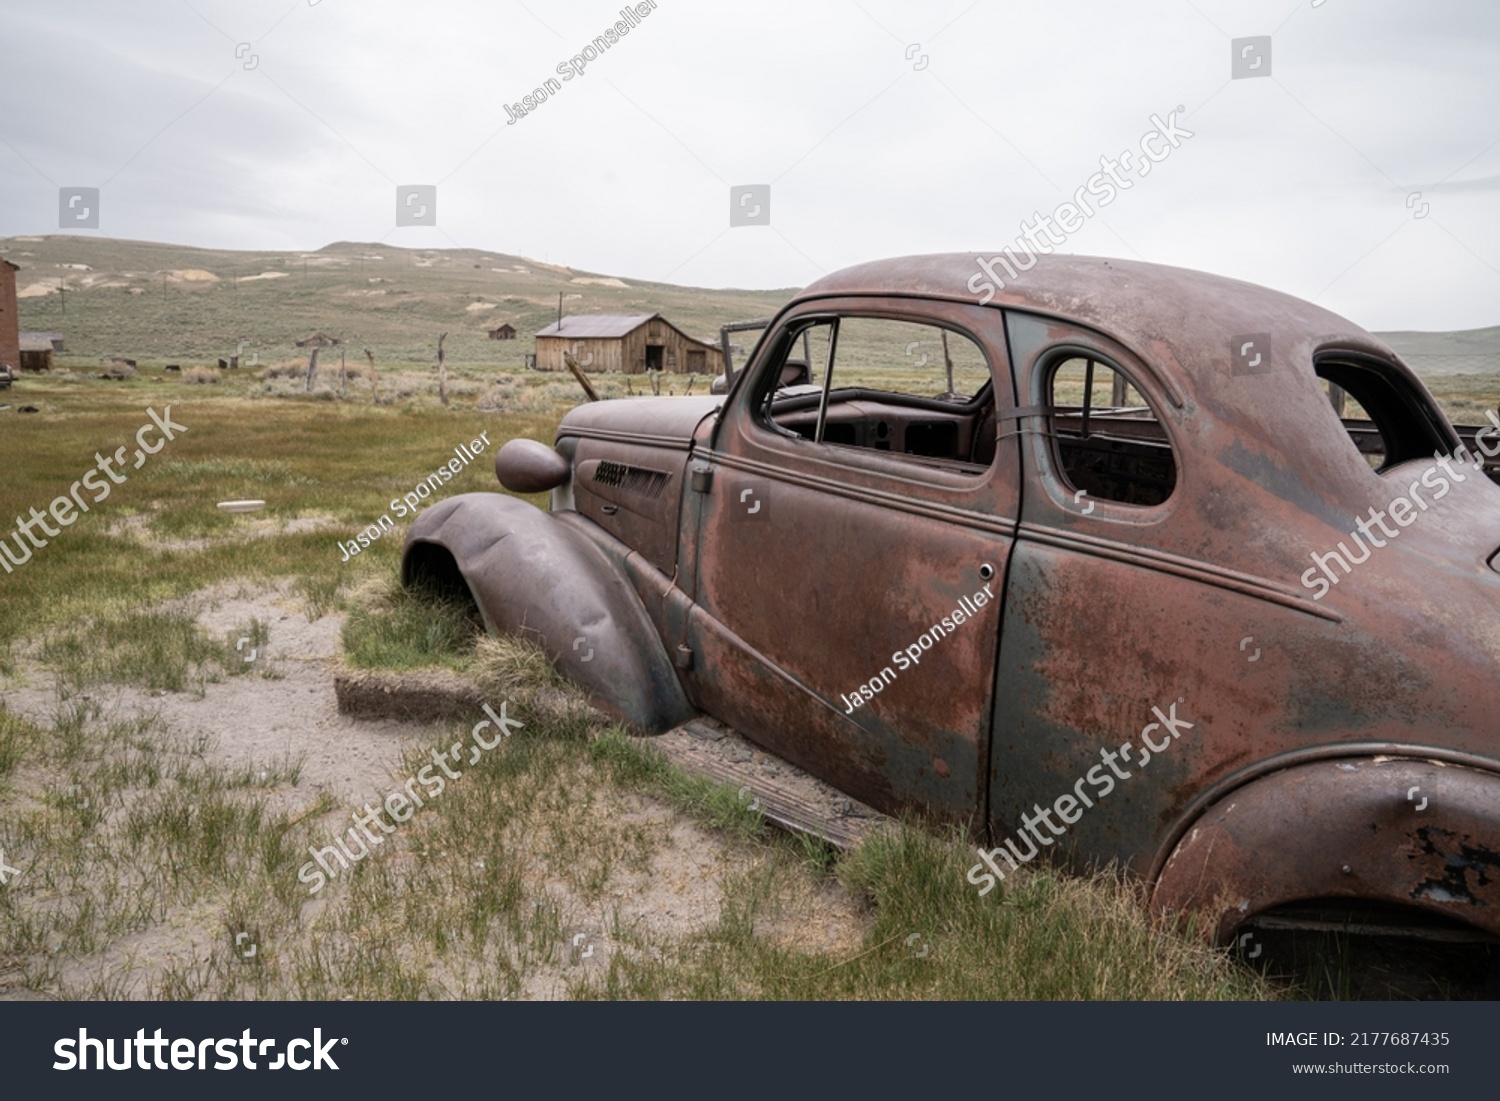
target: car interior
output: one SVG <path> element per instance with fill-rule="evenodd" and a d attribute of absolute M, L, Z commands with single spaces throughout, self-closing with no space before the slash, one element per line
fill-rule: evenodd
<path fill-rule="evenodd" d="M 1169 497 L 1176 485 L 1176 462 L 1171 445 L 1153 409 L 1130 379 L 1114 364 L 1094 354 L 1066 353 L 1056 357 L 1047 368 L 1048 428 L 1059 467 L 1069 487 L 1096 499 L 1143 506 L 1159 505 Z"/>
<path fill-rule="evenodd" d="M 782 434 L 824 444 L 886 452 L 918 463 L 978 475 L 991 466 L 999 435 L 990 366 L 976 342 L 964 333 L 930 324 L 880 318 L 842 316 L 806 319 L 781 333 L 771 351 L 784 364 L 778 385 L 760 395 L 763 424 Z M 1059 468 L 1070 487 L 1098 499 L 1143 506 L 1160 504 L 1176 485 L 1176 463 L 1171 446 L 1150 405 L 1124 373 L 1097 354 L 1058 354 L 1048 368 L 1045 430 L 1032 421 L 1002 431 L 1044 430 L 1052 440 Z M 807 379 L 804 385 L 787 384 L 793 376 Z"/>
<path fill-rule="evenodd" d="M 990 368 L 979 346 L 966 334 L 925 323 L 866 317 L 813 318 L 780 334 L 779 345 L 771 351 L 783 360 L 778 385 L 761 395 L 762 424 L 781 434 L 823 444 L 889 453 L 922 464 L 977 475 L 989 468 L 995 452 L 995 414 Z"/>

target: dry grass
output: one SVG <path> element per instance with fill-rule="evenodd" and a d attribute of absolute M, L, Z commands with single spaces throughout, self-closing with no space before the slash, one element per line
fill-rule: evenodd
<path fill-rule="evenodd" d="M 282 361 L 272 365 L 268 365 L 258 373 L 257 377 L 263 380 L 274 380 L 284 378 L 305 378 L 307 367 L 307 359 Z"/>

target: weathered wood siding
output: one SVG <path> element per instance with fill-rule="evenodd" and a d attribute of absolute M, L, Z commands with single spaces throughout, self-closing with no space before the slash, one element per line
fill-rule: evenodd
<path fill-rule="evenodd" d="M 589 373 L 600 372 L 642 374 L 648 369 L 648 359 L 659 357 L 659 368 L 668 373 L 687 373 L 691 368 L 701 373 L 706 371 L 712 359 L 709 346 L 685 335 L 660 317 L 646 322 L 622 338 L 576 338 L 545 336 L 536 336 L 537 368 L 543 370 L 565 371 L 563 351 L 571 351 L 581 366 Z M 659 347 L 659 353 L 650 352 Z"/>
<path fill-rule="evenodd" d="M 19 347 L 19 324 L 16 291 L 16 272 L 7 262 L 0 262 L 0 363 L 18 371 L 21 365 Z"/>

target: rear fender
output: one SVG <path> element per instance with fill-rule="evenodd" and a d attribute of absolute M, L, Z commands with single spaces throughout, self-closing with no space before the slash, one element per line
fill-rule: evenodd
<path fill-rule="evenodd" d="M 406 587 L 425 580 L 444 588 L 466 587 L 491 634 L 519 633 L 536 639 L 561 672 L 586 689 L 600 706 L 640 730 L 663 732 L 694 715 L 664 646 L 628 578 L 585 535 L 522 500 L 496 493 L 470 493 L 454 497 L 425 509 L 410 527 L 404 544 L 401 577 Z"/>
<path fill-rule="evenodd" d="M 1500 776 L 1482 770 L 1411 758 L 1366 757 L 1317 761 L 1288 768 L 1233 791 L 1208 808 L 1184 834 L 1158 876 L 1151 899 L 1155 911 L 1199 914 L 1223 944 L 1248 917 L 1290 902 L 1346 898 L 1382 901 L 1420 909 L 1500 934 Z"/>

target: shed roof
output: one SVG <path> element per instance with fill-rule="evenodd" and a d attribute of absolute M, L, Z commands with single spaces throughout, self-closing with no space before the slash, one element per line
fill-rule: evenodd
<path fill-rule="evenodd" d="M 594 338 L 619 338 L 627 335 L 654 318 L 658 314 L 629 315 L 589 314 L 568 316 L 536 333 L 537 337 Z"/>

